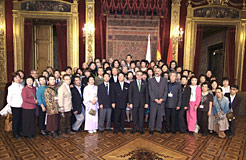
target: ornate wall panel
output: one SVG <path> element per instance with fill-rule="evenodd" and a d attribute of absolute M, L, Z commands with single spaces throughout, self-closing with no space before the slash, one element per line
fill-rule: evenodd
<path fill-rule="evenodd" d="M 106 35 L 107 43 L 107 49 L 106 47 L 107 58 L 112 57 L 120 60 L 125 58 L 127 54 L 133 55 L 133 59 L 145 59 L 146 55 L 148 39 L 148 33 L 151 37 L 151 58 L 156 60 L 156 55 L 157 47 L 159 32 L 159 20 L 160 20 L 159 16 L 151 18 L 150 16 L 145 18 L 142 16 L 139 17 L 135 16 L 127 16 L 123 17 L 120 15 L 116 16 L 111 14 L 107 19 L 107 37 Z"/>
<path fill-rule="evenodd" d="M 3 88 L 7 82 L 7 67 L 6 50 L 6 31 L 5 14 L 5 2 L 4 0 L 0 0 L 0 26 L 1 24 L 0 30 L 1 28 L 0 35 L 0 88 Z"/>

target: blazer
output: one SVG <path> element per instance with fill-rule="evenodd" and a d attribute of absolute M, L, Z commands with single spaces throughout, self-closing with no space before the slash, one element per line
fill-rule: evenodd
<path fill-rule="evenodd" d="M 59 87 L 58 92 L 58 99 L 59 109 L 60 113 L 61 111 L 68 112 L 72 110 L 72 95 L 70 90 L 68 90 L 65 83 L 64 83 Z"/>
<path fill-rule="evenodd" d="M 171 97 L 168 96 L 166 104 L 167 109 L 168 108 L 176 108 L 177 106 L 180 107 L 181 105 L 182 92 L 180 83 L 178 82 L 173 82 L 175 83 L 168 82 L 168 94 L 171 93 L 172 93 L 173 96 Z"/>
<path fill-rule="evenodd" d="M 179 107 L 184 108 L 185 107 L 189 107 L 190 96 L 191 94 L 191 88 L 187 85 L 186 87 L 182 87 L 182 96 L 181 100 L 182 98 L 181 102 L 181 106 Z"/>
<path fill-rule="evenodd" d="M 113 76 L 112 75 L 109 81 L 109 83 L 116 83 L 114 80 Z M 118 77 L 117 75 L 117 82 L 119 82 Z"/>
<path fill-rule="evenodd" d="M 71 87 L 72 99 L 73 112 L 77 111 L 79 115 L 80 113 L 81 115 L 83 105 L 83 86 L 81 86 L 81 94 L 80 94 L 78 89 L 77 89 L 75 85 L 72 89 Z"/>
<path fill-rule="evenodd" d="M 119 82 L 115 83 L 112 83 L 112 103 L 115 103 L 115 107 L 118 108 L 126 108 L 127 106 L 128 100 L 128 96 L 129 84 L 125 82 L 124 81 L 123 88 L 123 92 L 122 90 Z"/>
<path fill-rule="evenodd" d="M 105 83 L 103 83 L 99 85 L 98 88 L 98 101 L 99 105 L 103 105 L 103 108 L 111 108 L 112 106 L 111 96 L 112 92 L 111 94 L 112 90 L 112 86 L 109 82 L 109 95 L 107 95 L 107 94 Z"/>
<path fill-rule="evenodd" d="M 239 114 L 239 109 L 242 98 L 237 94 L 236 94 L 234 99 L 232 103 L 231 102 L 230 93 L 225 93 L 225 95 L 229 100 L 229 107 L 232 108 L 234 115 L 235 116 L 237 117 Z"/>
<path fill-rule="evenodd" d="M 156 80 L 156 78 L 153 78 L 149 79 L 148 84 L 149 93 L 151 106 L 157 106 L 155 105 L 159 106 L 160 105 L 155 102 L 155 99 L 161 99 L 162 97 L 163 101 L 161 105 L 164 105 L 167 99 L 168 89 L 167 82 L 166 78 L 160 77 L 160 81 L 159 84 Z"/>
<path fill-rule="evenodd" d="M 129 104 L 133 104 L 133 107 L 137 108 L 142 107 L 140 108 L 144 108 L 144 106 L 145 104 L 149 104 L 149 95 L 148 86 L 146 81 L 142 80 L 141 85 L 140 93 L 139 91 L 137 83 L 137 80 L 135 80 L 131 82 L 129 88 Z"/>

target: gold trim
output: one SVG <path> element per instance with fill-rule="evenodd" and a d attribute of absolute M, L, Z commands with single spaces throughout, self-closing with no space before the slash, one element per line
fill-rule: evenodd
<path fill-rule="evenodd" d="M 61 0 L 52 0 L 55 1 L 59 1 L 71 5 L 71 12 L 57 12 L 35 11 L 21 11 L 20 7 L 22 3 L 26 1 L 20 1 L 14 0 L 13 3 L 13 27 L 14 59 L 14 66 L 15 70 L 22 69 L 24 69 L 24 20 L 27 18 L 31 18 L 35 19 L 39 18 L 44 19 L 63 19 L 67 20 L 67 65 L 72 66 L 70 67 L 75 67 L 79 66 L 79 36 L 78 31 L 79 27 L 78 20 L 78 5 L 77 0 L 74 0 L 73 3 L 66 2 Z M 34 1 L 36 0 L 31 0 Z"/>
<path fill-rule="evenodd" d="M 187 8 L 186 27 L 185 32 L 184 53 L 184 63 L 183 67 L 186 69 L 193 70 L 194 66 L 195 49 L 196 45 L 196 37 L 197 25 L 201 24 L 216 25 L 231 26 L 235 26 L 236 28 L 235 41 L 235 54 L 236 52 L 235 59 L 235 83 L 239 85 L 239 86 L 241 90 L 242 83 L 242 79 L 244 54 L 245 39 L 246 29 L 246 11 L 242 10 L 239 10 L 235 8 L 226 6 L 218 5 L 208 5 L 197 7 L 192 8 L 192 4 L 189 4 Z M 193 15 L 195 9 L 200 8 L 210 7 L 213 6 L 224 8 L 233 8 L 234 10 L 238 10 L 240 14 L 239 19 L 230 19 L 214 18 L 210 18 L 194 17 Z"/>
<path fill-rule="evenodd" d="M 4 88 L 6 83 L 7 83 L 7 66 L 6 43 L 6 29 L 5 12 L 5 0 L 0 0 L 0 23 L 2 24 L 3 28 L 3 34 L 0 35 L 0 66 L 0 89 Z"/>

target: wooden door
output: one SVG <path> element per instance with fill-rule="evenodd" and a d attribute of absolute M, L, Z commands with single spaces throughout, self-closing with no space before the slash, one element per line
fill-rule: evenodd
<path fill-rule="evenodd" d="M 39 70 L 40 75 L 42 71 L 48 66 L 54 67 L 53 66 L 53 26 L 51 25 L 35 25 L 34 28 L 34 38 L 35 50 L 34 61 L 35 69 Z"/>

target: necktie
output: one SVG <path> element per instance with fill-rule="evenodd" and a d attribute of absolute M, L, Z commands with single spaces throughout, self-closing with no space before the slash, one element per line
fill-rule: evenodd
<path fill-rule="evenodd" d="M 57 78 L 56 83 L 58 83 L 58 79 Z"/>
<path fill-rule="evenodd" d="M 138 89 L 140 93 L 141 88 L 141 84 L 139 80 L 138 83 Z"/>
<path fill-rule="evenodd" d="M 109 95 L 108 85 L 107 83 L 105 87 L 106 89 L 107 95 Z"/>

